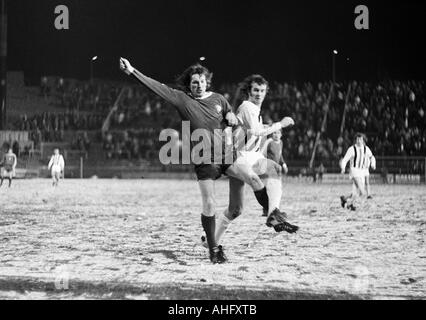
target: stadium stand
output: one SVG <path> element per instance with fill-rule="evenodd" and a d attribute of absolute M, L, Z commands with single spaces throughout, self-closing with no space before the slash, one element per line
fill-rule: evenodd
<path fill-rule="evenodd" d="M 88 164 L 100 163 L 123 166 L 145 166 L 149 164 L 158 169 L 167 170 L 158 163 L 158 151 L 162 144 L 158 140 L 159 132 L 166 127 L 180 131 L 180 118 L 174 108 L 143 87 L 133 84 L 97 80 L 92 83 L 57 77 L 42 77 L 39 88 L 23 86 L 23 75 L 14 72 L 10 91 L 9 103 L 20 106 L 9 117 L 10 132 L 25 132 L 25 139 L 8 137 L 5 131 L 1 136 L 0 143 L 5 147 L 16 142 L 19 146 L 19 154 L 31 158 L 38 155 L 40 162 L 44 162 L 49 154 L 48 144 L 63 146 L 69 159 L 84 157 Z M 315 154 L 313 166 L 323 171 L 331 172 L 338 167 L 338 162 L 352 142 L 352 138 L 357 131 L 364 132 L 368 138 L 368 144 L 378 157 L 421 157 L 426 155 L 426 143 L 425 86 L 424 81 L 405 81 L 359 82 L 336 83 L 331 91 L 331 82 L 273 83 L 262 108 L 263 121 L 269 123 L 278 121 L 285 116 L 291 116 L 297 124 L 283 135 L 283 154 L 290 168 L 303 173 L 313 153 Z M 215 90 L 225 95 L 235 107 L 241 102 L 237 84 L 224 84 Z M 324 127 L 321 126 L 326 114 L 327 116 Z M 178 166 L 174 166 L 175 170 L 185 170 Z M 322 133 L 316 144 L 318 132 Z M 425 166 L 420 160 L 418 166 Z M 18 101 L 16 97 L 25 97 Z M 115 101 L 118 107 L 113 109 Z M 123 88 L 123 95 L 118 98 Z"/>

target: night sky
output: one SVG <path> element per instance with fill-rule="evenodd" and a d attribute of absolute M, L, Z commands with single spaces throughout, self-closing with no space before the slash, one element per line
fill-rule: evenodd
<path fill-rule="evenodd" d="M 118 60 L 120 56 L 126 57 L 141 71 L 163 82 L 170 82 L 182 71 L 201 56 L 207 56 L 206 64 L 215 74 L 215 82 L 238 81 L 250 73 L 261 73 L 272 81 L 291 80 L 323 80 L 331 78 L 332 50 L 337 48 L 337 79 L 375 79 L 379 78 L 424 79 L 426 51 L 423 47 L 426 27 L 425 6 L 422 1 L 406 1 L 395 4 L 383 1 L 325 1 L 179 0 L 101 0 L 8 0 L 8 70 L 24 70 L 26 77 L 35 81 L 43 74 L 89 79 L 90 58 L 95 55 L 100 56 L 94 65 L 95 77 L 114 79 L 125 79 L 118 69 Z M 354 8 L 360 4 L 367 5 L 370 11 L 370 30 L 357 31 L 354 27 Z M 58 31 L 54 27 L 54 7 L 61 4 L 67 5 L 70 12 L 70 29 Z"/>

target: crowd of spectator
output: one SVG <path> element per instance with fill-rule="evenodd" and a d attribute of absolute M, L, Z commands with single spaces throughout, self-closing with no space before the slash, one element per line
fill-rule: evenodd
<path fill-rule="evenodd" d="M 122 87 L 122 84 L 105 81 L 80 81 L 73 79 L 66 79 L 59 77 L 41 77 L 40 91 L 41 95 L 47 98 L 51 96 L 56 99 L 57 106 L 69 111 L 79 111 L 102 112 L 104 113 L 108 111 L 117 98 Z"/>
<path fill-rule="evenodd" d="M 30 138 L 34 143 L 35 149 L 39 146 L 41 142 L 63 142 L 64 140 L 65 131 L 98 130 L 101 128 L 104 119 L 103 115 L 88 113 L 67 112 L 56 113 L 46 112 L 40 114 L 36 114 L 30 117 L 24 114 L 13 126 L 15 130 L 25 131 L 29 132 Z"/>
<path fill-rule="evenodd" d="M 356 132 L 364 132 L 368 139 L 368 144 L 375 154 L 381 156 L 407 156 L 426 155 L 426 143 L 425 86 L 424 81 L 405 81 L 336 83 L 331 91 L 331 82 L 309 83 L 272 83 L 261 112 L 265 124 L 278 121 L 285 116 L 291 116 L 295 121 L 295 126 L 285 131 L 283 137 L 283 156 L 289 160 L 305 160 L 310 159 L 316 144 L 316 159 L 320 162 L 336 164 L 353 142 L 353 138 Z M 107 114 L 116 100 L 123 86 L 115 83 L 85 82 L 44 77 L 41 82 L 41 94 L 47 96 L 56 96 L 61 112 L 55 113 L 44 113 L 28 117 L 24 114 L 15 125 L 15 129 L 28 131 L 37 148 L 41 141 L 49 142 L 63 141 L 65 131 L 100 130 Z M 119 158 L 134 159 L 145 158 L 162 146 L 158 141 L 159 132 L 164 128 L 180 129 L 180 117 L 172 106 L 142 86 L 136 85 L 126 85 L 119 102 L 119 106 L 110 119 L 108 131 L 103 135 L 102 144 L 107 158 Z M 236 84 L 225 84 L 215 89 L 225 96 L 235 108 L 241 101 L 242 97 L 234 95 L 238 92 Z M 85 133 L 74 136 L 72 143 L 76 149 L 88 151 L 92 142 Z M 323 127 L 323 120 L 326 113 L 327 117 Z M 320 131 L 320 137 L 317 142 L 317 136 Z"/>
<path fill-rule="evenodd" d="M 291 160 L 308 160 L 312 155 L 318 132 L 322 132 L 316 148 L 316 159 L 319 163 L 323 162 L 334 165 L 343 157 L 347 149 L 353 142 L 353 138 L 356 132 L 366 133 L 369 145 L 376 155 L 405 156 L 426 155 L 426 125 L 424 87 L 424 82 L 406 81 L 389 81 L 377 83 L 356 81 L 349 83 L 337 83 L 331 91 L 331 82 L 298 84 L 292 83 L 273 83 L 262 108 L 262 116 L 265 123 L 278 122 L 283 116 L 291 116 L 297 124 L 283 135 L 285 158 Z M 153 124 L 160 128 L 174 128 L 179 130 L 180 118 L 175 109 L 142 87 L 130 87 L 112 121 L 112 125 L 115 129 L 142 128 L 147 124 Z M 232 96 L 237 90 L 237 84 L 227 84 L 217 89 L 235 105 L 241 103 L 241 97 Z M 327 112 L 327 120 L 322 128 L 322 122 Z M 153 138 L 158 141 L 158 135 Z M 345 120 L 342 125 L 343 116 Z"/>
<path fill-rule="evenodd" d="M 426 155 L 426 145 L 425 86 L 423 81 L 388 81 L 378 83 L 354 81 L 350 83 L 339 83 L 334 86 L 334 90 L 330 92 L 330 83 L 319 83 L 314 85 L 310 83 L 297 84 L 273 84 L 263 105 L 262 114 L 265 122 L 275 122 L 286 116 L 291 116 L 297 124 L 283 135 L 284 145 L 284 156 L 288 159 L 302 160 L 310 158 L 314 149 L 317 133 L 321 131 L 321 137 L 318 142 L 316 153 L 316 159 L 320 162 L 331 162 L 334 166 L 343 156 L 347 149 L 353 142 L 353 138 L 356 132 L 366 133 L 368 144 L 376 155 L 385 156 L 409 156 Z M 327 120 L 322 132 L 322 121 L 327 110 Z M 342 127 L 342 119 L 344 115 L 345 105 L 347 109 Z"/>
<path fill-rule="evenodd" d="M 117 129 L 138 129 L 145 124 L 153 124 L 163 128 L 176 128 L 180 122 L 180 119 L 172 106 L 142 86 L 127 86 L 122 97 L 119 104 L 120 108 L 113 116 L 111 120 L 111 126 Z"/>
<path fill-rule="evenodd" d="M 136 131 L 132 130 L 114 131 L 107 132 L 104 136 L 103 141 L 103 148 L 106 159 L 125 159 L 129 160 L 152 159 L 158 156 L 158 152 L 160 145 L 158 140 L 159 132 L 158 128 L 154 128 L 144 128 Z"/>
<path fill-rule="evenodd" d="M 347 120 L 347 125 L 350 129 L 354 128 L 362 132 L 366 132 L 370 137 L 369 143 L 374 151 L 378 154 L 383 155 L 411 156 L 426 155 L 426 120 L 424 108 L 425 108 L 425 89 L 424 82 L 420 82 L 410 81 L 406 82 L 396 81 L 389 81 L 373 85 L 369 83 L 353 83 L 354 89 L 350 97 L 349 110 Z"/>

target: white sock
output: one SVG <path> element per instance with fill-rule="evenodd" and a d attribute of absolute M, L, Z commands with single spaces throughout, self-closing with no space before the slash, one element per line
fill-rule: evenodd
<path fill-rule="evenodd" d="M 279 210 L 282 194 L 282 183 L 280 179 L 270 178 L 268 180 L 267 178 L 265 185 L 266 187 L 269 200 L 269 209 L 268 216 L 274 209 L 278 208 Z"/>
<path fill-rule="evenodd" d="M 229 211 L 226 209 L 223 214 L 218 217 L 216 221 L 216 225 L 215 236 L 216 242 L 219 244 L 221 238 L 227 229 L 231 221 L 224 215 Z"/>

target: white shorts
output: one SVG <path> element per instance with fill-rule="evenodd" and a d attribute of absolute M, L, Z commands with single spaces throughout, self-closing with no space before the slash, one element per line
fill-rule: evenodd
<path fill-rule="evenodd" d="M 263 154 L 259 152 L 247 151 L 241 151 L 239 152 L 238 153 L 238 157 L 236 161 L 234 162 L 237 164 L 242 164 L 247 165 L 250 167 L 254 166 L 258 161 L 262 159 L 266 159 L 263 155 Z"/>
<path fill-rule="evenodd" d="M 51 175 L 54 176 L 58 174 L 61 174 L 62 170 L 63 169 L 59 166 L 52 166 L 51 171 Z"/>
<path fill-rule="evenodd" d="M 1 170 L 1 177 L 15 177 L 16 174 L 14 169 L 8 170 L 6 168 L 2 167 Z"/>
<path fill-rule="evenodd" d="M 364 169 L 364 177 L 369 177 L 370 176 L 369 169 Z"/>
<path fill-rule="evenodd" d="M 365 177 L 365 169 L 351 167 L 349 176 L 351 179 L 356 178 L 360 178 L 364 179 Z"/>

